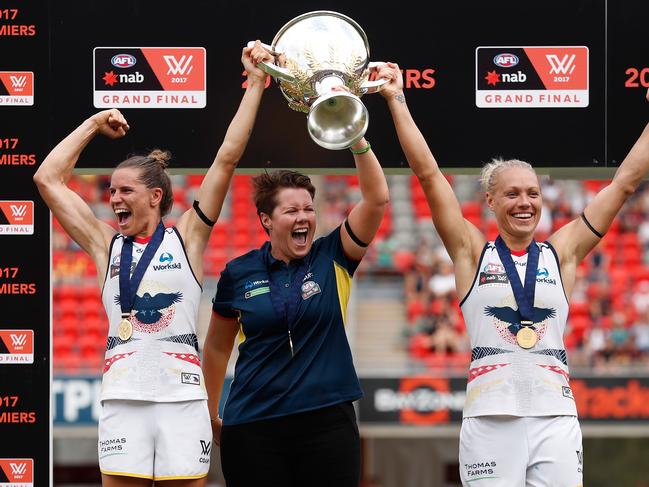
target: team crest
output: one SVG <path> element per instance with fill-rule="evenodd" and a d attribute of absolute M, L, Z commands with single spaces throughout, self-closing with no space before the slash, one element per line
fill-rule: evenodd
<path fill-rule="evenodd" d="M 171 292 L 158 283 L 149 281 L 145 282 L 143 280 L 133 301 L 133 315 L 131 319 L 134 329 L 144 333 L 156 333 L 166 328 L 174 318 L 176 310 L 175 304 L 183 301 L 183 295 L 179 292 Z M 115 296 L 115 304 L 120 305 L 120 297 L 119 294 Z"/>
<path fill-rule="evenodd" d="M 509 343 L 516 344 L 516 336 L 517 332 L 521 327 L 521 316 L 519 310 L 502 302 L 503 306 L 489 306 L 485 307 L 484 312 L 485 316 L 492 317 L 494 326 L 502 338 Z M 547 327 L 547 320 L 556 317 L 556 310 L 552 308 L 548 308 L 533 306 L 532 329 L 536 334 L 539 341 L 544 337 Z"/>
<path fill-rule="evenodd" d="M 316 294 L 321 293 L 320 285 L 314 281 L 307 281 L 302 284 L 301 289 L 302 299 L 305 300 Z"/>

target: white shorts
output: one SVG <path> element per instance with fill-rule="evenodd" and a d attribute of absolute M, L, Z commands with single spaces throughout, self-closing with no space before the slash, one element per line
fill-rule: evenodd
<path fill-rule="evenodd" d="M 212 432 L 207 404 L 206 400 L 160 403 L 144 401 L 122 400 L 107 400 L 103 402 L 99 423 L 98 451 L 100 469 L 103 474 L 124 476 L 157 480 L 192 479 L 205 477 L 209 470 L 212 441 Z"/>
<path fill-rule="evenodd" d="M 462 485 L 466 487 L 582 487 L 583 458 L 582 437 L 577 417 L 572 416 L 523 417 L 501 416 L 466 417 L 461 426 L 459 460 Z"/>

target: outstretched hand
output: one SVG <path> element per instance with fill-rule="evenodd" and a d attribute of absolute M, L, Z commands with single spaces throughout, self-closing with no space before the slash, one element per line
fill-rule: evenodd
<path fill-rule="evenodd" d="M 379 65 L 377 69 L 377 80 L 382 78 L 390 81 L 384 85 L 379 92 L 385 98 L 389 100 L 400 94 L 403 94 L 403 78 L 399 66 L 395 63 L 390 62 Z"/>
<path fill-rule="evenodd" d="M 126 133 L 130 128 L 125 118 L 119 110 L 115 109 L 108 109 L 100 112 L 92 116 L 91 120 L 96 123 L 98 132 L 99 133 L 109 138 L 114 139 L 120 138 L 126 135 Z"/>
<path fill-rule="evenodd" d="M 261 43 L 258 39 L 252 47 L 244 47 L 242 53 L 241 61 L 247 73 L 249 79 L 252 77 L 265 83 L 266 78 L 268 75 L 256 65 L 261 62 L 266 61 L 273 62 L 273 57 L 267 50 L 262 47 Z"/>

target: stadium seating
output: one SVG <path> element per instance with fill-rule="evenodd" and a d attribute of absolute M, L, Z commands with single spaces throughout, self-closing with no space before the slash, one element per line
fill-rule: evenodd
<path fill-rule="evenodd" d="M 624 210 L 614 222 L 600 246 L 579 266 L 566 333 L 566 345 L 569 350 L 584 351 L 586 367 L 593 359 L 588 342 L 591 329 L 595 326 L 609 333 L 612 327 L 610 312 L 623 312 L 626 318 L 625 326 L 631 328 L 638 317 L 633 297 L 642 292 L 640 284 L 646 282 L 649 289 L 649 267 L 644 265 L 646 249 L 634 228 L 630 226 Z M 56 371 L 70 373 L 99 370 L 108 327 L 99 292 L 95 264 L 64 232 L 58 221 L 53 221 L 54 325 L 54 366 Z M 385 272 L 405 276 L 420 264 L 422 249 L 435 249 L 433 261 L 424 263 L 435 276 L 441 259 L 439 236 L 435 233 L 426 199 L 415 176 L 389 176 L 391 203 L 374 242 L 359 271 L 360 276 Z M 413 362 L 424 368 L 467 369 L 470 358 L 464 325 L 455 294 L 443 297 L 433 296 L 424 282 L 423 291 L 415 298 L 408 297 L 405 307 L 404 328 Z M 267 238 L 260 225 L 251 197 L 252 192 L 251 175 L 236 175 L 219 220 L 215 225 L 204 256 L 205 279 L 216 279 L 228 260 L 262 244 Z M 354 175 L 328 175 L 321 178 L 317 201 L 326 202 L 319 210 L 323 222 L 319 229 L 326 232 L 334 227 L 359 197 L 358 178 Z M 460 196 L 463 216 L 492 239 L 499 233 L 496 222 L 485 209 L 475 176 L 456 176 L 447 178 Z M 577 195 L 585 201 L 607 183 L 600 181 L 584 181 L 580 184 L 582 195 L 569 194 L 561 181 L 552 184 L 560 193 L 559 198 L 548 203 L 552 231 L 578 217 L 582 208 L 572 207 Z M 108 180 L 104 175 L 71 178 L 71 185 L 109 224 L 114 225 L 113 212 L 106 208 Z M 168 223 L 175 221 L 191 204 L 203 179 L 202 175 L 174 176 L 174 209 Z M 434 334 L 436 320 L 450 320 L 457 339 L 457 350 L 439 354 L 430 349 L 430 337 Z M 539 231 L 536 239 L 546 239 L 547 232 Z M 649 206 L 641 217 L 649 221 Z"/>

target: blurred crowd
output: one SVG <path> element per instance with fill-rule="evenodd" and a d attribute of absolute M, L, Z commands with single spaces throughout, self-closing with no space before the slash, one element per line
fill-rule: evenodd
<path fill-rule="evenodd" d="M 570 311 L 565 338 L 571 368 L 586 368 L 595 372 L 614 372 L 631 368 L 649 369 L 649 249 L 649 186 L 644 183 L 625 207 L 606 236 L 578 268 L 577 277 L 570 303 Z M 400 256 L 400 265 L 403 271 L 407 318 L 404 333 L 407 346 L 413 358 L 431 366 L 455 361 L 466 367 L 470 359 L 470 345 L 459 308 L 459 298 L 455 291 L 452 263 L 440 242 L 420 240 L 415 249 Z M 580 215 L 585 205 L 607 182 L 603 181 L 554 181 L 544 177 L 542 181 L 544 203 L 543 214 L 536 236 L 536 240 L 544 240 L 555 230 Z M 474 221 L 492 240 L 498 234 L 486 205 L 481 205 L 481 216 Z M 482 199 L 475 181 L 476 186 L 472 197 L 476 203 Z"/>
<path fill-rule="evenodd" d="M 643 184 L 627 204 L 606 236 L 579 267 L 572 297 L 565 339 L 571 368 L 582 367 L 597 371 L 613 371 L 631 368 L 649 369 L 649 185 Z M 470 357 L 470 349 L 455 287 L 452 263 L 434 230 L 427 207 L 412 176 L 390 176 L 391 206 L 378 234 L 359 270 L 359 279 L 378 274 L 403 275 L 403 296 L 394 296 L 404 301 L 403 338 L 413 361 L 431 367 L 450 363 L 466 370 Z M 257 227 L 255 211 L 246 189 L 250 176 L 235 176 L 234 186 L 240 194 L 228 198 L 211 243 L 214 266 L 206 266 L 206 279 L 217 279 L 225 259 L 257 246 L 265 237 Z M 555 230 L 579 215 L 590 198 L 605 185 L 607 181 L 556 181 L 542 176 L 543 212 L 536 238 L 543 241 Z M 53 270 L 55 286 L 55 336 L 57 316 L 56 286 L 96 286 L 97 278 L 93 263 L 66 235 L 55 220 L 53 236 Z M 360 194 L 355 176 L 314 176 L 318 188 L 317 201 L 319 233 L 324 233 L 339 225 Z M 456 176 L 449 179 L 461 201 L 466 218 L 481 229 L 492 240 L 497 234 L 495 222 L 486 206 L 476 176 Z M 114 215 L 107 204 L 109 180 L 107 176 L 75 176 L 70 184 L 92 206 L 95 214 L 114 225 Z M 191 205 L 202 176 L 177 176 L 173 177 L 175 202 L 168 225 Z M 100 307 L 97 290 L 93 301 Z"/>

